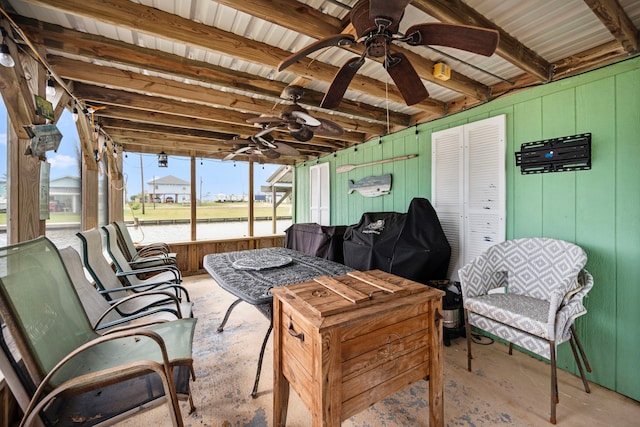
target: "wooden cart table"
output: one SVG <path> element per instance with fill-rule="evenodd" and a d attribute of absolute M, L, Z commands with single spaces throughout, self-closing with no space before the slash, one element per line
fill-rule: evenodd
<path fill-rule="evenodd" d="M 444 292 L 379 270 L 364 272 L 355 271 L 335 278 L 323 277 L 307 282 L 273 289 L 274 361 L 274 426 L 285 426 L 290 386 L 296 391 L 311 413 L 313 426 L 339 426 L 341 422 L 395 392 L 420 379 L 429 379 L 429 427 L 443 426 L 443 347 L 441 313 Z"/>

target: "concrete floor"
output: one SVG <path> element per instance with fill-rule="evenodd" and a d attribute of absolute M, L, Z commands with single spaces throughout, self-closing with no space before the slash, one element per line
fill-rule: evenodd
<path fill-rule="evenodd" d="M 234 426 L 259 427 L 272 425 L 272 339 L 268 342 L 258 396 L 254 400 L 250 396 L 259 348 L 268 325 L 267 320 L 253 307 L 243 303 L 236 307 L 224 331 L 217 334 L 216 329 L 233 297 L 221 289 L 207 276 L 198 276 L 185 281 L 195 305 L 194 312 L 198 320 L 194 348 L 194 363 L 197 379 L 192 386 L 196 412 L 188 415 L 186 403 L 182 405 L 185 426 Z M 503 344 L 474 345 L 474 371 L 467 372 L 466 341 L 461 337 L 444 349 L 445 361 L 445 426 L 549 426 L 549 365 L 517 351 L 510 357 Z M 640 403 L 591 383 L 591 394 L 585 394 L 580 378 L 559 370 L 560 403 L 557 407 L 558 425 L 564 427 L 603 426 L 640 426 Z M 346 427 L 428 426 L 428 381 L 419 381 L 342 423 Z M 161 406 L 117 425 L 130 427 L 167 425 L 167 407 Z M 310 415 L 292 390 L 287 425 L 293 427 L 311 426 Z"/>

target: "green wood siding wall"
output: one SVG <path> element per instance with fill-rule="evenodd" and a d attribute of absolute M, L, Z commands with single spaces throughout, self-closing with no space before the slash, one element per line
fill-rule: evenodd
<path fill-rule="evenodd" d="M 413 197 L 431 198 L 431 132 L 437 131 L 501 114 L 507 114 L 507 239 L 536 236 L 559 238 L 577 243 L 587 251 L 589 258 L 587 267 L 594 276 L 595 285 L 586 302 L 588 313 L 575 322 L 593 368 L 592 381 L 640 401 L 640 372 L 637 368 L 637 356 L 640 352 L 640 194 L 640 58 L 634 58 L 608 67 L 504 97 L 464 112 L 365 143 L 296 167 L 295 210 L 296 222 L 307 222 L 309 218 L 308 182 L 309 166 L 318 162 L 331 162 L 331 222 L 336 225 L 357 223 L 364 212 L 379 211 L 405 212 Z M 592 132 L 592 170 L 586 171 L 523 175 L 515 165 L 514 152 L 519 150 L 522 143 L 585 132 Z M 347 195 L 348 181 L 385 173 L 392 173 L 391 195 L 365 199 L 357 192 Z M 414 153 L 419 155 L 414 159 L 360 168 L 348 173 L 336 174 L 335 167 L 346 164 L 359 164 Z M 559 366 L 574 372 L 575 367 L 568 343 L 560 347 Z"/>

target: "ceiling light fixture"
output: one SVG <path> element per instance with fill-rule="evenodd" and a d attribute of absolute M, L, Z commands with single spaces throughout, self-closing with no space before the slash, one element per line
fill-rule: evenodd
<path fill-rule="evenodd" d="M 5 27 L 0 27 L 0 32 L 2 36 L 2 40 L 0 46 L 0 64 L 6 67 L 10 68 L 15 66 L 15 62 L 10 53 L 8 46 L 5 42 L 5 38 L 8 34 L 4 28 Z"/>
<path fill-rule="evenodd" d="M 46 92 L 47 97 L 51 97 L 55 96 L 56 92 L 55 84 L 53 78 L 49 77 L 47 81 Z"/>
<path fill-rule="evenodd" d="M 162 150 L 162 152 L 158 154 L 158 167 L 162 167 L 164 168 L 168 167 L 168 156 Z"/>

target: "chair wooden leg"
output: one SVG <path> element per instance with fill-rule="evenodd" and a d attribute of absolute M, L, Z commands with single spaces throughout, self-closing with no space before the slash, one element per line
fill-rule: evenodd
<path fill-rule="evenodd" d="M 584 388 L 586 393 L 590 393 L 590 389 L 585 374 L 582 363 L 579 356 L 576 348 L 577 344 L 574 340 L 577 340 L 577 335 L 576 337 L 572 329 L 569 342 L 570 342 L 571 347 L 581 378 L 583 382 Z M 584 363 L 587 365 L 587 362 Z M 589 370 L 590 372 L 590 367 Z"/>
<path fill-rule="evenodd" d="M 509 349 L 508 354 L 511 355 L 513 354 L 513 345 L 510 341 L 509 345 Z"/>
<path fill-rule="evenodd" d="M 468 320 L 468 313 L 467 309 L 464 309 L 464 318 L 466 335 L 467 347 L 468 370 L 468 372 L 472 370 L 471 366 L 472 360 L 471 343 L 471 327 Z"/>
<path fill-rule="evenodd" d="M 551 399 L 550 424 L 556 424 L 556 406 L 559 401 L 558 393 L 557 380 L 556 353 L 555 341 L 549 341 L 550 347 L 550 354 L 551 376 Z"/>

